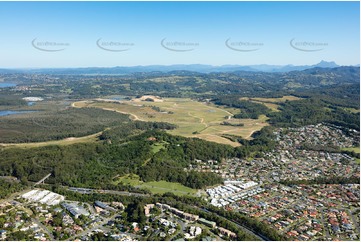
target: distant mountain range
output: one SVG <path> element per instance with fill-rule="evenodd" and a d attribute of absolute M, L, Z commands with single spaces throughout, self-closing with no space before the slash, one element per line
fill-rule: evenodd
<path fill-rule="evenodd" d="M 332 61 L 331 62 L 323 61 L 323 60 L 317 64 L 313 65 L 304 65 L 300 66 L 288 65 L 284 66 L 278 65 L 257 65 L 249 66 L 252 68 L 256 70 L 256 71 L 275 72 L 283 72 L 296 71 L 300 71 L 317 67 L 324 68 L 331 68 L 340 67 L 336 63 Z"/>
<path fill-rule="evenodd" d="M 229 65 L 217 66 L 197 64 L 183 65 L 159 65 L 139 66 L 123 67 L 125 66 L 109 67 L 98 67 L 76 68 L 52 68 L 30 69 L 0 69 L 0 73 L 22 73 L 45 74 L 116 74 L 120 75 L 141 72 L 160 72 L 183 71 L 197 72 L 201 73 L 222 72 L 250 71 L 253 72 L 281 72 L 300 71 L 317 67 L 322 68 L 334 68 L 340 66 L 333 62 L 321 61 L 320 63 L 313 65 L 304 65 L 300 66 L 288 65 L 267 65 L 267 64 L 243 66 L 239 65 Z"/>

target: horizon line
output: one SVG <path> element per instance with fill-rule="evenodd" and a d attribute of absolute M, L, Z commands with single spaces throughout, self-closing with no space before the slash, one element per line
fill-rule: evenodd
<path fill-rule="evenodd" d="M 71 69 L 92 68 L 110 68 L 123 67 L 127 68 L 142 67 L 161 66 L 165 67 L 178 66 L 187 66 L 198 65 L 202 66 L 219 67 L 233 66 L 234 67 L 260 66 L 262 65 L 271 66 L 283 67 L 290 66 L 298 67 L 299 66 L 311 66 L 319 64 L 323 62 L 332 63 L 336 64 L 340 67 L 345 66 L 360 66 L 360 63 L 354 64 L 344 65 L 340 65 L 338 64 L 334 61 L 327 61 L 321 60 L 321 61 L 315 64 L 302 64 L 298 65 L 292 64 L 267 64 L 263 63 L 259 64 L 225 64 L 221 65 L 203 64 L 198 63 L 188 64 L 160 64 L 138 65 L 127 65 L 105 66 L 87 66 L 79 67 L 81 66 L 69 67 L 0 67 L 0 69 L 14 69 L 12 70 L 20 69 L 24 70 L 37 69 Z"/>

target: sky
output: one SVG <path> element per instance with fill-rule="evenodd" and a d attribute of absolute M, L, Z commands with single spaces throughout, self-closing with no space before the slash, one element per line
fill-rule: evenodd
<path fill-rule="evenodd" d="M 340 65 L 355 65 L 360 63 L 360 2 L 0 2 L 0 68 L 43 68 L 66 67 L 103 67 L 149 65 L 194 64 L 225 65 L 250 65 L 259 64 L 282 65 L 309 65 L 318 63 L 322 60 L 335 62 Z"/>

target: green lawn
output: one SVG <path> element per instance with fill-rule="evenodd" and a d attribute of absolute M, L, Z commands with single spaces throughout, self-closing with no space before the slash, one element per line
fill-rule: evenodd
<path fill-rule="evenodd" d="M 144 188 L 148 189 L 153 193 L 157 193 L 162 194 L 167 192 L 171 192 L 177 195 L 194 195 L 197 191 L 197 190 L 187 187 L 179 183 L 168 182 L 164 181 L 155 181 L 153 182 L 146 182 L 139 186 L 140 188 Z"/>
<path fill-rule="evenodd" d="M 360 153 L 360 147 L 351 147 L 349 148 L 342 148 L 342 150 L 349 151 L 353 151 L 353 152 L 361 154 Z"/>
<path fill-rule="evenodd" d="M 164 146 L 168 143 L 166 142 L 158 142 L 156 143 L 155 143 L 151 146 L 153 154 L 157 153 L 158 152 L 162 149 L 166 147 Z"/>
<path fill-rule="evenodd" d="M 342 148 L 342 150 L 348 151 L 352 151 L 356 153 L 360 154 L 360 147 L 351 147 L 347 148 Z M 355 159 L 356 163 L 359 164 L 360 164 L 360 159 L 356 158 Z"/>
<path fill-rule="evenodd" d="M 134 174 L 129 174 L 127 175 L 122 177 L 118 177 L 116 181 L 112 182 L 115 184 L 122 182 L 126 184 L 140 188 L 147 189 L 154 193 L 162 194 L 167 192 L 171 192 L 177 195 L 193 195 L 198 191 L 195 189 L 193 189 L 185 186 L 179 183 L 178 183 L 163 181 L 144 182 L 140 180 L 139 176 Z"/>
<path fill-rule="evenodd" d="M 117 184 L 121 182 L 125 184 L 127 184 L 133 186 L 137 186 L 141 184 L 142 182 L 140 180 L 139 176 L 134 174 L 130 174 L 126 175 L 122 177 L 118 177 L 116 181 L 115 181 L 112 183 Z"/>

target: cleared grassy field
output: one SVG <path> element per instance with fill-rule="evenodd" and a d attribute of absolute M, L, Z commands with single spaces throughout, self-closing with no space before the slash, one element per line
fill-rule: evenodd
<path fill-rule="evenodd" d="M 0 143 L 0 146 L 9 148 L 13 147 L 24 148 L 31 148 L 44 146 L 55 145 L 69 145 L 77 143 L 84 143 L 95 142 L 99 139 L 96 138 L 103 132 L 99 132 L 99 133 L 81 137 L 72 137 L 61 140 L 51 141 L 42 142 L 22 143 L 18 143 L 4 144 Z"/>
<path fill-rule="evenodd" d="M 130 114 L 134 120 L 168 122 L 179 126 L 175 129 L 168 132 L 174 135 L 179 135 L 187 137 L 196 137 L 210 141 L 226 144 L 234 146 L 240 145 L 220 136 L 223 134 L 230 134 L 240 136 L 249 139 L 252 133 L 269 124 L 266 121 L 266 117 L 262 115 L 259 119 L 234 119 L 231 117 L 239 111 L 235 109 L 220 107 L 211 104 L 200 102 L 185 98 L 164 98 L 162 102 L 148 102 L 144 101 L 140 102 L 129 101 L 115 102 L 93 101 L 85 101 L 73 103 L 73 107 L 95 107 Z M 220 124 L 225 121 L 232 123 L 243 123 L 244 127 L 239 127 Z M 152 106 L 159 108 L 161 112 L 152 109 Z"/>
<path fill-rule="evenodd" d="M 360 147 L 352 147 L 348 148 L 342 148 L 342 150 L 348 151 L 352 151 L 356 153 L 360 153 Z"/>
<path fill-rule="evenodd" d="M 301 98 L 294 96 L 284 96 L 280 98 L 252 98 L 252 100 L 254 100 L 264 102 L 270 102 L 275 103 L 284 102 L 288 100 L 289 101 L 291 101 L 300 100 Z"/>
<path fill-rule="evenodd" d="M 127 184 L 133 186 L 137 186 L 141 184 L 142 182 L 140 180 L 139 176 L 135 174 L 128 174 L 126 175 L 121 177 L 117 177 L 115 181 L 113 181 L 113 184 L 117 184 L 121 182 L 125 184 Z"/>
<path fill-rule="evenodd" d="M 195 195 L 197 191 L 198 190 L 190 188 L 178 183 L 168 182 L 164 181 L 144 182 L 140 181 L 139 177 L 138 175 L 130 174 L 132 175 L 128 175 L 121 177 L 117 178 L 117 180 L 113 183 L 117 184 L 121 182 L 125 184 L 126 184 L 140 188 L 149 189 L 152 193 L 156 193 L 161 194 L 168 192 L 171 192 L 177 195 Z"/>
<path fill-rule="evenodd" d="M 287 101 L 293 101 L 302 99 L 295 96 L 284 96 L 281 98 L 247 98 L 249 97 L 240 98 L 240 100 L 248 100 L 253 102 L 262 104 L 264 105 L 273 111 L 277 112 L 280 110 L 278 109 L 279 105 L 277 104 Z"/>
<path fill-rule="evenodd" d="M 152 148 L 152 151 L 154 154 L 160 151 L 160 150 L 165 148 L 165 144 L 167 144 L 167 142 L 156 142 L 158 143 L 154 143 L 151 148 Z"/>
<path fill-rule="evenodd" d="M 182 185 L 183 184 L 169 182 L 163 181 L 158 181 L 156 182 L 150 182 L 144 183 L 139 187 L 149 189 L 152 193 L 156 193 L 161 194 L 168 192 L 171 192 L 177 195 L 193 195 L 198 191 Z"/>
<path fill-rule="evenodd" d="M 359 109 L 351 108 L 344 108 L 345 110 L 350 112 L 353 113 L 358 113 L 361 111 Z"/>
<path fill-rule="evenodd" d="M 242 119 L 238 122 L 245 124 L 244 125 L 243 127 L 232 126 L 222 125 L 211 125 L 209 126 L 201 132 L 201 136 L 202 134 L 206 135 L 206 134 L 210 135 L 214 134 L 218 135 L 223 134 L 230 134 L 243 137 L 243 138 L 248 139 L 249 139 L 253 132 L 259 130 L 268 124 L 266 122 L 267 118 L 265 115 L 261 115 L 258 120 L 250 119 Z"/>
<path fill-rule="evenodd" d="M 360 154 L 360 147 L 352 147 L 348 148 L 342 148 L 342 150 L 348 151 L 352 151 L 356 153 Z M 356 162 L 356 163 L 360 164 L 360 159 L 355 158 Z"/>
<path fill-rule="evenodd" d="M 279 112 L 280 110 L 278 109 L 279 105 L 274 103 L 265 102 L 259 101 L 249 100 L 256 103 L 262 104 L 269 108 L 270 109 L 275 112 Z"/>

